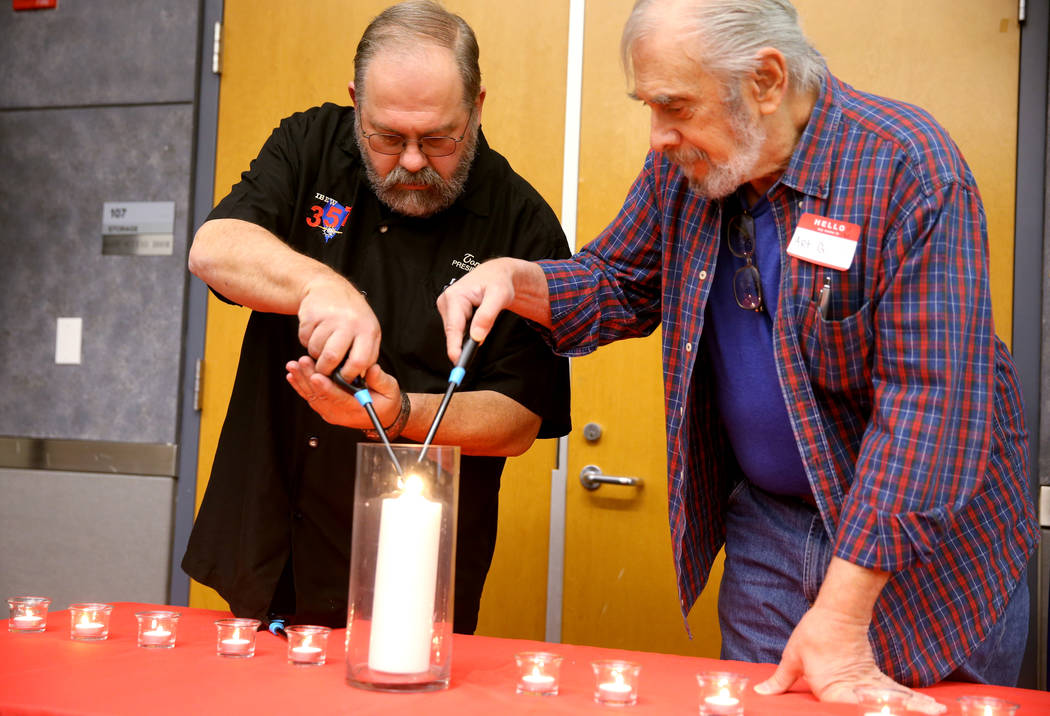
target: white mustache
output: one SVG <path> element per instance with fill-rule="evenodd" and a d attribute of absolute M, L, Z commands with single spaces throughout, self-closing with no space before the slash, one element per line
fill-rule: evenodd
<path fill-rule="evenodd" d="M 680 166 L 687 166 L 702 160 L 707 162 L 708 158 L 706 153 L 698 149 L 692 148 L 683 148 L 669 149 L 664 151 L 665 156 L 673 163 Z"/>
<path fill-rule="evenodd" d="M 388 174 L 383 181 L 384 187 L 389 188 L 393 187 L 399 184 L 407 184 L 433 186 L 440 185 L 442 181 L 441 177 L 435 170 L 430 167 L 424 167 L 417 172 L 411 172 L 407 170 L 402 166 L 398 165 L 392 170 Z"/>

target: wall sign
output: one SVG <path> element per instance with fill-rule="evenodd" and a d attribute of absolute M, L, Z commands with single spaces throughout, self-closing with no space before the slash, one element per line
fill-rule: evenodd
<path fill-rule="evenodd" d="M 104 202 L 102 221 L 102 255 L 127 255 L 150 256 L 173 255 L 175 202 Z"/>
<path fill-rule="evenodd" d="M 22 10 L 55 9 L 57 4 L 57 0 L 12 0 L 13 4 L 13 10 L 17 11 Z"/>

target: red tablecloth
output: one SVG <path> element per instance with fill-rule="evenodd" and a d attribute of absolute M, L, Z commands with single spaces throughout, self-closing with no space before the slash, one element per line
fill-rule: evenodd
<path fill-rule="evenodd" d="M 268 633 L 259 633 L 255 657 L 248 659 L 229 659 L 216 656 L 214 620 L 228 613 L 168 606 L 181 614 L 176 648 L 166 650 L 137 648 L 135 612 L 160 606 L 118 602 L 113 611 L 109 640 L 98 642 L 76 642 L 69 640 L 69 616 L 67 611 L 51 612 L 45 633 L 23 634 L 8 632 L 6 619 L 0 622 L 0 714 L 284 714 L 474 714 L 607 713 L 616 710 L 593 703 L 592 659 L 623 657 L 642 664 L 638 705 L 622 709 L 626 716 L 648 714 L 697 714 L 698 704 L 695 674 L 704 670 L 730 670 L 747 674 L 756 682 L 772 673 L 773 667 L 700 658 L 476 636 L 454 636 L 451 685 L 447 690 L 421 694 L 372 693 L 346 685 L 343 629 L 331 633 L 327 663 L 321 667 L 298 667 L 286 663 L 286 642 Z M 553 651 L 563 656 L 560 695 L 551 697 L 516 695 L 514 653 L 530 650 Z M 956 698 L 968 694 L 994 695 L 1022 705 L 1018 714 L 1050 714 L 1050 693 L 1027 690 L 946 683 L 923 691 L 949 706 L 949 714 L 958 713 Z M 818 703 L 808 692 L 766 697 L 751 693 L 746 704 L 748 714 L 856 714 L 855 706 Z"/>

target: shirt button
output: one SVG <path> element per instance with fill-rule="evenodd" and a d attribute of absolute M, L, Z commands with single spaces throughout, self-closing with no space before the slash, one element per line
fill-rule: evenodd
<path fill-rule="evenodd" d="M 679 411 L 680 413 L 680 415 L 684 415 L 684 407 L 680 407 Z"/>
<path fill-rule="evenodd" d="M 379 228 L 379 232 L 382 233 L 386 233 L 388 230 L 388 226 L 382 224 Z"/>
<path fill-rule="evenodd" d="M 691 352 L 692 348 L 692 346 L 691 342 L 687 342 L 685 346 L 686 353 L 687 352 Z"/>
<path fill-rule="evenodd" d="M 292 515 L 293 519 L 298 520 L 302 520 L 303 518 L 303 513 L 297 510 L 292 513 Z"/>
<path fill-rule="evenodd" d="M 308 445 L 312 448 L 318 447 L 319 443 L 319 439 L 315 436 L 311 436 L 308 440 Z"/>
<path fill-rule="evenodd" d="M 706 280 L 707 276 L 707 274 L 706 270 L 702 270 L 699 272 L 699 276 L 700 280 Z"/>

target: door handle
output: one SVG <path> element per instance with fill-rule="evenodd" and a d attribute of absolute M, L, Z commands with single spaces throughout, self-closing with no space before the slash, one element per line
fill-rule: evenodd
<path fill-rule="evenodd" d="M 581 471 L 579 477 L 579 481 L 584 488 L 591 491 L 596 490 L 603 484 L 640 487 L 644 484 L 641 477 L 628 477 L 604 475 L 600 467 L 593 465 L 587 465 Z"/>

